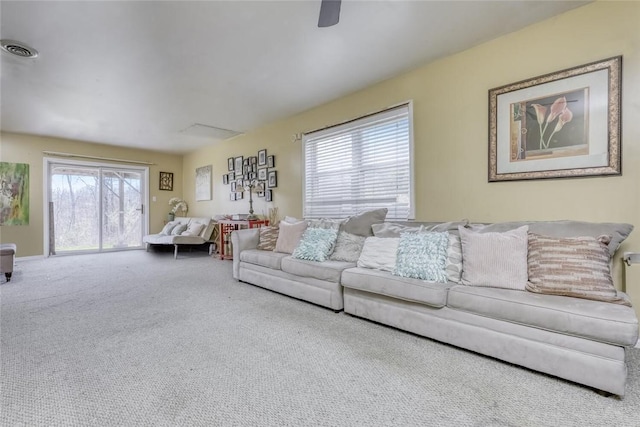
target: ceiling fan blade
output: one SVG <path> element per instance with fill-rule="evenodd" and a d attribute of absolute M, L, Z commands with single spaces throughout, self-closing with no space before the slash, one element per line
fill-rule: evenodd
<path fill-rule="evenodd" d="M 339 21 L 341 4 L 341 0 L 322 0 L 321 5 L 319 19 L 318 23 L 318 27 L 327 27 L 332 26 L 338 23 Z"/>

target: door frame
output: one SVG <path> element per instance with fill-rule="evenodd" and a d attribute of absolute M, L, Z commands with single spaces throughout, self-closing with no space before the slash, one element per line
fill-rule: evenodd
<path fill-rule="evenodd" d="M 141 172 L 143 176 L 143 186 L 144 194 L 142 198 L 143 211 L 141 229 L 142 229 L 141 242 L 144 235 L 149 234 L 149 200 L 150 196 L 149 189 L 149 166 L 139 165 L 140 164 L 112 163 L 64 159 L 53 157 L 43 157 L 43 220 L 43 253 L 45 257 L 51 256 L 50 251 L 50 235 L 49 231 L 51 226 L 50 222 L 51 220 L 49 213 L 49 203 L 51 199 L 50 174 L 50 168 L 52 164 L 67 164 L 71 165 L 117 169 L 121 168 L 131 170 L 136 170 Z M 140 248 L 145 248 L 142 243 Z M 106 252 L 100 251 L 96 253 Z"/>

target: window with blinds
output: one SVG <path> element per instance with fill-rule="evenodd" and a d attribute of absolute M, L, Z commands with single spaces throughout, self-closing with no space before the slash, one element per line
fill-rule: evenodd
<path fill-rule="evenodd" d="M 413 203 L 412 124 L 411 104 L 409 103 L 346 123 L 304 135 L 304 203 L 303 210 L 305 218 L 343 218 L 367 210 L 388 207 L 387 219 L 401 220 L 414 219 Z"/>

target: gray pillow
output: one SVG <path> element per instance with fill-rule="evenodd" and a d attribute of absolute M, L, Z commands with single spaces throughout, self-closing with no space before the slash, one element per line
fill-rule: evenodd
<path fill-rule="evenodd" d="M 342 227 L 341 230 L 354 235 L 363 236 L 373 236 L 371 225 L 381 223 L 385 220 L 388 210 L 387 208 L 375 209 L 377 210 L 366 211 L 353 216 L 349 217 Z"/>
<path fill-rule="evenodd" d="M 171 234 L 172 235 L 181 235 L 186 229 L 187 231 L 187 224 L 180 224 L 178 225 L 172 229 Z"/>
<path fill-rule="evenodd" d="M 344 231 L 340 231 L 336 242 L 334 250 L 330 257 L 330 260 L 352 262 L 357 262 L 360 256 L 366 237 L 364 236 L 357 236 Z"/>

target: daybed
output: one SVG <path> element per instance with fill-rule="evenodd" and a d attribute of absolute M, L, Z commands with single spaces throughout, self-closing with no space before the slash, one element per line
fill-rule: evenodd
<path fill-rule="evenodd" d="M 552 236 L 554 242 L 573 242 L 585 238 L 592 243 L 602 235 L 606 271 L 596 273 L 610 274 L 610 258 L 634 227 L 627 224 L 593 223 L 570 221 L 545 222 L 523 222 L 461 227 L 461 223 L 373 224 L 366 241 L 365 248 L 357 261 L 350 262 L 330 260 L 319 262 L 295 258 L 288 253 L 257 249 L 261 234 L 259 229 L 238 230 L 232 234 L 234 278 L 339 311 L 381 323 L 618 395 L 624 395 L 627 372 L 625 361 L 625 348 L 634 346 L 638 340 L 638 320 L 627 296 L 611 287 L 608 297 L 613 303 L 594 300 L 589 297 L 562 296 L 536 292 L 545 287 L 544 283 L 532 284 L 532 248 L 525 256 L 530 271 L 526 289 L 509 289 L 510 284 L 465 284 L 465 269 L 478 268 L 463 256 L 471 246 L 466 235 L 457 255 L 461 258 L 456 272 L 455 252 L 449 246 L 445 284 L 395 275 L 381 262 L 379 268 L 371 268 L 371 260 L 363 260 L 368 242 L 378 238 L 381 243 L 377 249 L 380 253 L 397 251 L 397 237 L 403 233 L 429 230 L 448 233 L 450 243 L 460 239 L 460 234 L 468 228 L 479 235 L 486 233 L 484 238 L 519 232 L 525 225 L 528 229 L 528 244 L 542 236 Z M 585 272 L 569 270 L 573 266 L 565 266 L 563 271 L 575 278 Z M 489 260 L 493 252 L 483 248 Z M 501 270 L 491 265 L 488 270 Z M 543 255 L 555 252 L 542 250 Z"/>
<path fill-rule="evenodd" d="M 216 223 L 211 218 L 201 217 L 176 217 L 174 221 L 168 222 L 160 233 L 156 234 L 147 235 L 143 237 L 143 241 L 146 245 L 147 252 L 152 245 L 174 245 L 174 258 L 177 258 L 178 248 L 180 246 L 209 244 L 209 253 L 211 254 L 215 246 L 212 236 Z"/>

